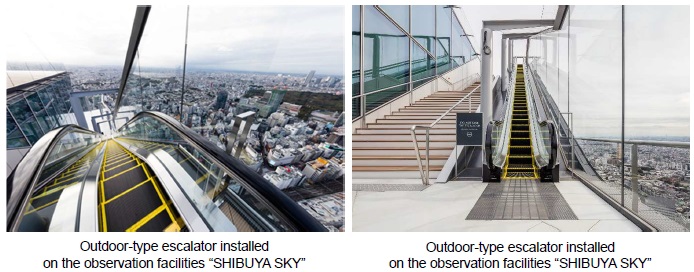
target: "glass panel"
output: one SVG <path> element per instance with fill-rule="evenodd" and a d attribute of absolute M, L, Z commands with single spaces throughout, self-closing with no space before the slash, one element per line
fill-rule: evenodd
<path fill-rule="evenodd" d="M 436 51 L 437 63 L 438 68 L 437 73 L 441 74 L 451 69 L 451 56 L 450 52 L 451 46 L 451 28 L 452 24 L 451 19 L 451 9 L 438 4 L 436 12 L 436 25 L 437 47 Z"/>
<path fill-rule="evenodd" d="M 469 60 L 469 54 L 470 56 L 469 50 L 467 47 L 467 41 L 466 43 L 467 37 L 462 36 L 465 34 L 460 24 L 456 21 L 458 17 L 454 17 L 453 28 L 452 46 L 451 51 L 454 68 L 461 65 Z"/>
<path fill-rule="evenodd" d="M 35 114 L 39 124 L 41 128 L 44 132 L 47 132 L 54 128 L 54 123 L 51 119 L 51 116 L 46 113 L 46 111 L 37 94 L 34 93 L 26 97 L 28 104 L 32 110 Z"/>
<path fill-rule="evenodd" d="M 435 6 L 414 5 L 411 6 L 412 10 L 412 29 L 411 34 L 417 38 L 421 38 L 422 40 L 433 39 L 436 34 L 435 31 Z M 421 44 L 430 50 L 429 51 L 433 53 L 433 46 L 426 47 L 426 42 Z M 421 43 L 420 39 L 417 40 Z"/>
<path fill-rule="evenodd" d="M 433 58 L 427 54 L 418 46 L 413 42 L 412 45 L 413 50 L 412 61 L 412 78 L 413 82 L 420 84 L 425 81 L 417 82 L 423 79 L 431 77 L 435 75 L 435 62 Z"/>
<path fill-rule="evenodd" d="M 31 196 L 25 210 L 24 210 L 18 230 L 35 232 L 38 231 L 49 231 L 55 210 L 60 201 L 71 201 L 74 197 L 78 197 L 79 187 L 83 180 L 83 176 L 91 166 L 91 162 L 96 159 L 99 148 L 95 148 L 95 143 L 99 143 L 99 136 L 95 134 L 78 132 L 71 132 L 61 137 L 48 155 L 47 153 L 47 159 L 39 178 L 39 184 L 45 184 Z M 71 196 L 61 198 L 62 194 L 69 188 Z M 54 178 L 51 180 L 45 180 L 50 177 Z M 79 211 L 66 211 L 76 213 Z M 73 165 L 66 169 L 67 165 Z M 55 178 L 57 175 L 62 175 L 58 178 Z M 74 163 L 79 160 L 81 163 Z M 59 216 L 64 217 L 65 213 Z M 62 170 L 62 174 L 57 172 Z"/>
<path fill-rule="evenodd" d="M 120 130 L 121 139 L 129 144 L 145 149 L 157 156 L 170 156 L 178 162 L 188 177 L 174 177 L 186 195 L 191 199 L 204 218 L 220 227 L 225 223 L 218 218 L 210 217 L 215 214 L 209 210 L 218 206 L 239 231 L 247 231 L 276 230 L 285 231 L 291 229 L 282 220 L 280 215 L 255 193 L 248 183 L 257 181 L 250 181 L 236 180 L 234 173 L 226 173 L 214 163 L 212 158 L 207 157 L 206 153 L 189 144 L 178 135 L 176 131 L 170 128 L 164 123 L 154 118 L 146 116 L 139 119 Z M 219 205 L 203 205 L 214 201 L 222 204 Z M 156 153 L 159 150 L 165 151 Z"/>
<path fill-rule="evenodd" d="M 355 96 L 361 94 L 360 85 L 360 49 L 360 34 L 361 6 L 356 5 L 352 7 L 352 95 Z M 360 104 L 361 100 L 357 98 L 358 99 L 352 99 L 352 118 L 355 119 L 361 116 Z"/>
<path fill-rule="evenodd" d="M 365 27 L 364 56 L 365 93 L 374 91 L 406 83 L 409 79 L 409 38 L 391 23 L 379 12 L 372 6 L 367 6 L 365 9 Z"/>
<path fill-rule="evenodd" d="M 625 140 L 633 140 L 690 142 L 690 47 L 690 31 L 688 6 L 625 6 L 625 98 L 625 124 Z M 625 167 L 626 198 L 632 198 L 632 179 L 636 179 L 636 201 L 626 201 L 625 206 L 638 213 L 661 230 L 670 231 L 681 231 L 690 224 L 690 192 L 689 179 L 690 149 L 657 146 L 639 145 L 637 149 L 638 167 L 634 173 L 631 167 L 633 158 L 631 145 L 625 145 L 625 153 L 628 157 Z M 657 52 L 657 54 L 644 54 L 644 52 Z"/>
<path fill-rule="evenodd" d="M 570 30 L 572 37 L 570 47 L 570 109 L 574 117 L 574 133 L 576 137 L 621 138 L 621 54 L 621 6 L 576 6 L 571 9 Z"/>
<path fill-rule="evenodd" d="M 403 30 L 409 31 L 409 6 L 403 5 L 381 5 L 380 8 L 384 10 L 386 14 L 396 21 Z"/>
<path fill-rule="evenodd" d="M 6 111 L 6 121 L 7 125 L 6 129 L 7 141 L 7 148 L 15 148 L 29 146 L 28 141 L 24 137 L 18 126 L 8 111 Z"/>
<path fill-rule="evenodd" d="M 21 96 L 13 101 L 8 102 L 8 108 L 18 123 L 22 123 L 26 120 L 34 117 L 26 101 Z"/>
<path fill-rule="evenodd" d="M 367 112 L 407 92 L 408 88 L 408 85 L 402 85 L 385 90 L 375 93 L 367 95 L 365 103 L 366 103 L 366 110 Z"/>

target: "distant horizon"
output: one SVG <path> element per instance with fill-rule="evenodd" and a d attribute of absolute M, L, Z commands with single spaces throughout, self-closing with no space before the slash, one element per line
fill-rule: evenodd
<path fill-rule="evenodd" d="M 211 68 L 186 67 L 186 70 L 193 71 L 214 71 L 231 72 L 250 73 L 273 74 L 293 75 L 300 76 L 304 76 L 308 74 L 311 70 L 304 73 L 292 72 L 270 71 L 237 70 L 235 69 Z M 69 70 L 69 67 L 88 68 L 109 68 L 118 69 L 122 70 L 122 66 L 116 65 L 89 65 L 75 64 L 53 63 L 49 63 L 52 65 L 65 67 L 65 70 Z M 143 67 L 140 69 L 155 70 L 167 70 L 174 71 L 178 68 L 152 67 Z M 332 76 L 342 78 L 346 77 L 344 75 L 328 74 L 319 73 L 319 70 L 313 70 L 317 72 L 313 76 Z M 13 70 L 7 69 L 7 71 L 27 71 L 25 70 Z M 12 62 L 7 62 L 8 66 L 11 63 L 22 63 L 14 61 Z M 42 63 L 32 63 L 33 65 L 37 65 Z"/>

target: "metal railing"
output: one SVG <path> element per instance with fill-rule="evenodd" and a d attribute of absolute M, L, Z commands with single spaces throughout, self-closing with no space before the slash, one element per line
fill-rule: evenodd
<path fill-rule="evenodd" d="M 429 181 L 430 167 L 429 158 L 430 130 L 459 105 L 467 100 L 468 102 L 468 110 L 472 113 L 472 104 L 471 95 L 474 93 L 479 91 L 480 86 L 478 86 L 467 94 L 429 125 L 416 125 L 412 126 L 411 131 L 411 135 L 413 140 L 420 174 L 424 185 L 429 185 Z M 425 155 L 426 169 L 424 169 L 420 152 L 419 143 L 417 136 L 417 129 L 425 129 Z M 479 79 L 479 74 L 475 74 L 476 75 Z"/>
<path fill-rule="evenodd" d="M 630 197 L 625 191 L 625 182 L 620 185 L 621 192 L 619 193 L 622 207 L 628 208 L 625 199 L 631 197 L 631 202 L 630 209 L 633 213 L 637 214 L 649 223 L 653 225 L 660 230 L 668 230 L 667 226 L 662 223 L 653 221 L 663 221 L 652 213 L 646 214 L 655 210 L 660 214 L 669 218 L 688 230 L 690 229 L 690 219 L 675 211 L 664 209 L 661 207 L 650 207 L 644 203 L 645 207 L 640 207 L 641 199 L 639 192 L 642 185 L 639 179 L 639 171 L 638 146 L 650 146 L 674 148 L 690 149 L 690 142 L 659 141 L 637 140 L 628 140 L 622 141 L 618 139 L 586 138 L 575 138 L 578 140 L 593 142 L 624 144 L 631 144 L 630 169 L 631 167 L 630 178 L 630 182 L 629 186 L 631 190 Z M 628 166 L 623 163 L 623 167 Z"/>

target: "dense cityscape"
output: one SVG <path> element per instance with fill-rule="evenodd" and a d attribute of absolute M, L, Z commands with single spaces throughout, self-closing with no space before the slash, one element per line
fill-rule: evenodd
<path fill-rule="evenodd" d="M 155 110 L 170 115 L 240 160 L 290 196 L 332 231 L 344 231 L 344 115 L 343 104 L 344 82 L 341 76 L 320 75 L 311 70 L 305 75 L 223 71 L 188 70 L 183 79 L 181 69 L 169 70 L 146 70 L 130 76 L 127 84 L 123 108 L 138 111 Z M 69 70 L 74 92 L 78 92 L 118 88 L 121 70 L 115 67 L 76 67 Z M 88 97 L 82 101 L 84 109 L 109 113 L 115 106 L 115 94 Z M 181 95 L 183 80 L 185 80 L 185 94 Z"/>
<path fill-rule="evenodd" d="M 688 221 L 690 217 L 690 149 L 642 145 L 638 147 L 639 183 L 640 201 L 652 208 L 668 214 L 679 214 Z M 618 145 L 586 141 L 578 142 L 594 168 L 603 180 L 616 186 L 621 183 L 621 163 Z M 631 145 L 625 145 L 625 186 L 631 191 Z M 689 138 L 682 141 L 688 142 Z"/>

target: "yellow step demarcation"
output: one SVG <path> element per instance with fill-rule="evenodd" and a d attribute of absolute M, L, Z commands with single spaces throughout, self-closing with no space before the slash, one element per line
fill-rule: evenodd
<path fill-rule="evenodd" d="M 59 175 L 51 182 L 45 185 L 41 188 L 29 198 L 29 204 L 25 210 L 25 214 L 29 214 L 45 208 L 57 203 L 58 199 L 45 203 L 35 208 L 32 204 L 34 201 L 53 194 L 62 192 L 62 190 L 72 185 L 81 179 L 82 175 L 86 172 L 90 165 L 91 160 L 100 149 L 103 143 L 99 143 Z"/>
<path fill-rule="evenodd" d="M 126 231 L 136 231 L 151 220 L 161 212 L 166 212 L 172 224 L 164 230 L 181 231 L 184 222 L 175 216 L 171 205 L 171 201 L 166 199 L 156 178 L 149 173 L 146 164 L 124 147 L 112 140 L 107 143 L 105 154 L 108 154 L 108 149 L 119 148 L 125 155 L 120 154 L 115 156 L 105 157 L 102 163 L 101 170 L 101 178 L 99 182 L 99 214 L 100 218 L 99 222 L 100 231 L 108 231 L 108 217 L 106 213 L 105 205 L 119 198 L 148 183 L 152 184 L 162 205 L 126 229 Z M 147 178 L 122 192 L 106 200 L 104 184 L 109 181 L 114 182 L 118 182 L 113 180 L 119 176 L 130 171 L 137 169 L 141 168 Z M 105 179 L 104 173 L 134 161 L 137 165 L 121 171 Z M 116 158 L 117 160 L 109 162 L 109 158 Z"/>

